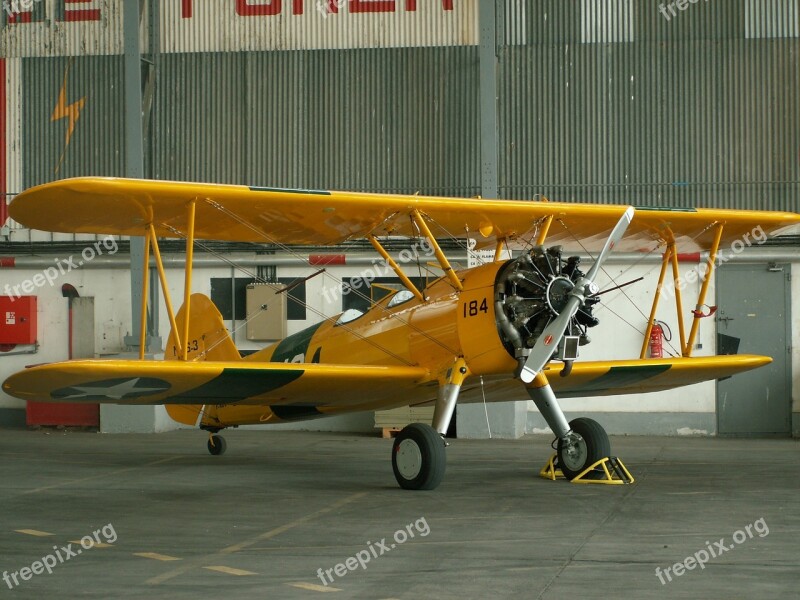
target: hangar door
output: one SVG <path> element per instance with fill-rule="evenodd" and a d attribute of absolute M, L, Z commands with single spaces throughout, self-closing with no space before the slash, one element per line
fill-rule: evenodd
<path fill-rule="evenodd" d="M 718 429 L 719 434 L 742 435 L 791 435 L 791 370 L 789 358 L 790 333 L 789 294 L 790 265 L 745 265 L 723 265 L 717 272 L 717 303 L 721 308 L 716 314 L 718 354 L 736 353 L 743 354 L 756 354 L 770 356 L 774 359 L 770 365 L 720 381 L 717 385 L 717 407 Z"/>

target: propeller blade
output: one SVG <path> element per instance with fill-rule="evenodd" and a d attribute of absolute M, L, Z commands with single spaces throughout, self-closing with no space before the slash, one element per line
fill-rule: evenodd
<path fill-rule="evenodd" d="M 545 366 L 555 350 L 560 344 L 572 318 L 580 307 L 585 303 L 585 299 L 589 292 L 586 288 L 593 284 L 595 278 L 607 256 L 623 236 L 634 215 L 635 211 L 634 207 L 629 207 L 615 226 L 597 259 L 586 276 L 578 281 L 564 308 L 556 318 L 548 324 L 537 340 L 519 374 L 520 379 L 526 383 L 530 383 Z"/>
<path fill-rule="evenodd" d="M 615 226 L 595 262 L 585 277 L 588 281 L 593 282 L 607 256 L 620 240 L 621 240 L 634 216 L 635 210 L 633 207 L 629 207 Z"/>
<path fill-rule="evenodd" d="M 572 318 L 582 302 L 577 296 L 571 296 L 562 312 L 545 329 L 539 337 L 520 372 L 520 377 L 523 382 L 530 383 L 545 366 L 553 353 L 560 343 Z"/>

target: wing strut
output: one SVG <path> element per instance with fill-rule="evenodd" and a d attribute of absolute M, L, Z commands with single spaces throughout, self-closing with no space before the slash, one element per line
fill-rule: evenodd
<path fill-rule="evenodd" d="M 149 228 L 145 230 L 145 240 L 143 258 L 143 268 L 142 296 L 140 325 L 139 360 L 144 360 L 146 347 L 147 323 L 147 315 L 149 287 L 149 278 L 150 240 L 151 232 Z"/>
<path fill-rule="evenodd" d="M 185 277 L 184 300 L 184 317 L 182 343 L 182 358 L 185 362 L 188 358 L 188 339 L 191 316 L 190 309 L 193 257 L 194 236 L 195 230 L 196 200 L 194 199 L 188 203 L 187 210 L 187 216 L 188 224 L 186 242 Z"/>
<path fill-rule="evenodd" d="M 432 234 L 424 219 L 418 210 L 414 209 L 411 213 L 411 217 L 420 230 L 430 243 L 442 269 L 455 289 L 459 291 L 463 290 L 462 284 L 435 238 Z"/>
<path fill-rule="evenodd" d="M 647 327 L 644 335 L 642 349 L 641 347 L 640 358 L 644 360 L 647 356 L 647 351 L 649 344 L 651 333 L 656 320 L 656 313 L 661 296 L 668 265 L 669 265 L 675 249 L 674 244 L 670 243 L 666 251 L 663 256 L 661 268 L 659 275 L 656 291 L 654 295 Z"/>
<path fill-rule="evenodd" d="M 502 257 L 504 246 L 506 246 L 507 242 L 506 238 L 501 238 L 497 240 L 493 260 L 493 262 L 497 263 L 502 261 Z"/>
<path fill-rule="evenodd" d="M 143 263 L 143 271 L 144 275 L 141 312 L 140 346 L 139 355 L 140 360 L 144 359 L 146 344 L 146 317 L 148 306 L 148 287 L 149 283 L 150 255 L 151 249 L 154 258 L 160 281 L 171 327 L 175 334 L 176 354 L 184 360 L 188 359 L 188 332 L 190 321 L 190 305 L 192 274 L 196 200 L 192 200 L 187 205 L 187 212 L 188 232 L 186 239 L 185 285 L 184 294 L 185 318 L 182 336 L 179 332 L 167 282 L 166 275 L 155 229 L 152 219 L 145 228 L 145 249 Z M 157 310 L 158 306 L 152 309 Z"/>
<path fill-rule="evenodd" d="M 706 271 L 703 277 L 703 281 L 696 305 L 696 310 L 700 311 L 705 302 L 708 289 L 716 264 L 716 259 L 720 244 L 724 227 L 723 223 L 718 223 L 716 229 L 714 240 L 712 244 L 708 258 Z M 691 357 L 692 352 L 698 332 L 699 326 L 699 321 L 702 317 L 695 313 L 689 337 L 683 350 L 683 357 Z"/>
<path fill-rule="evenodd" d="M 550 213 L 544 220 L 541 225 L 541 228 L 538 233 L 536 244 L 541 246 L 544 245 L 546 239 L 550 228 L 554 219 L 554 215 Z"/>
<path fill-rule="evenodd" d="M 683 307 L 681 287 L 679 283 L 680 281 L 679 263 L 677 250 L 674 242 L 671 243 L 672 253 L 671 258 L 674 284 L 677 318 L 680 340 L 680 345 L 681 351 L 686 346 L 685 333 L 685 327 L 683 313 Z"/>
<path fill-rule="evenodd" d="M 683 357 L 691 357 L 698 333 L 699 320 L 703 316 L 698 312 L 705 303 L 709 285 L 716 266 L 716 260 L 723 233 L 724 223 L 717 222 L 714 239 L 708 255 L 704 274 L 701 289 L 698 295 L 694 317 L 688 339 L 686 339 L 686 335 L 683 311 L 683 301 L 681 291 L 682 286 L 679 268 L 679 256 L 675 241 L 669 242 L 663 258 L 656 292 L 654 296 L 639 358 L 645 359 L 651 331 L 655 323 L 656 313 L 660 299 L 663 293 L 663 286 L 670 263 L 672 268 L 673 286 L 675 296 L 677 321 L 680 338 L 680 352 Z"/>
<path fill-rule="evenodd" d="M 172 331 L 175 332 L 175 340 L 177 345 L 176 352 L 182 355 L 182 342 L 179 338 L 177 325 L 170 294 L 166 279 L 166 275 L 154 226 L 151 221 L 149 228 L 149 239 L 152 246 L 153 255 L 154 255 L 164 298 Z"/>
<path fill-rule="evenodd" d="M 403 271 L 402 269 L 383 247 L 378 240 L 375 235 L 371 234 L 368 237 L 371 244 L 393 270 L 398 277 L 407 289 L 412 292 L 417 299 L 423 303 L 426 299 L 424 296 Z"/>

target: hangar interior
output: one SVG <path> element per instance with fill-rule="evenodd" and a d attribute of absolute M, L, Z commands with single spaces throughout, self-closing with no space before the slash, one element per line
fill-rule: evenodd
<path fill-rule="evenodd" d="M 794 144 L 798 130 L 795 0 L 754 1 L 646 10 L 630 1 L 451 3 L 355 2 L 353 13 L 319 2 L 231 3 L 223 8 L 192 2 L 141 5 L 138 46 L 124 35 L 122 2 L 79 10 L 68 3 L 39 1 L 3 24 L 3 174 L 0 190 L 9 202 L 19 191 L 54 179 L 93 175 L 431 195 L 632 204 L 647 207 L 797 210 L 798 168 Z M 701 323 L 695 354 L 716 354 L 721 334 L 745 339 L 739 351 L 768 354 L 777 360 L 769 369 L 762 369 L 737 402 L 719 402 L 738 390 L 711 382 L 656 395 L 566 400 L 565 410 L 603 415 L 613 433 L 665 435 L 731 433 L 796 435 L 800 428 L 797 403 L 799 318 L 789 310 L 797 290 L 798 238 L 790 235 L 767 242 L 755 232 L 738 247 L 722 248 L 719 273 L 710 283 L 708 304 L 748 316 L 747 302 L 766 303 L 761 317 L 775 326 L 736 330 L 745 320 L 719 313 Z M 138 310 L 139 242 L 110 238 L 93 251 L 90 236 L 37 232 L 14 223 L 1 213 L 4 295 L 37 297 L 38 325 L 34 342 L 1 354 L 0 374 L 7 376 L 27 364 L 65 359 L 70 353 L 68 314 L 73 301 L 60 289 L 67 283 L 81 299 L 93 327 L 73 327 L 73 344 L 83 356 L 112 356 L 137 351 Z M 316 273 L 315 255 L 339 255 L 323 276 L 300 283 L 288 303 L 287 334 L 366 301 L 348 285 L 359 280 L 397 286 L 393 271 L 372 266 L 375 253 L 367 243 L 339 248 L 281 248 L 271 244 L 198 244 L 194 290 L 209 295 L 219 305 L 239 347 L 248 351 L 264 345 L 247 338 L 246 286 L 254 282 L 287 282 Z M 647 310 L 658 278 L 660 256 L 614 255 L 607 277 L 645 277 L 605 304 L 586 357 L 637 355 L 648 320 Z M 458 408 L 462 437 L 517 436 L 546 428 L 530 400 L 515 404 Z M 159 431 L 176 426 L 162 411 L 105 407 L 104 431 Z M 172 296 L 181 294 L 183 244 L 164 242 Z M 700 290 L 705 255 L 681 257 L 687 297 Z M 153 356 L 162 352 L 170 324 L 163 305 L 149 320 Z M 299 427 L 368 430 L 375 424 L 366 416 L 307 423 Z M 665 339 L 678 326 L 668 297 L 656 317 L 665 323 L 664 355 L 680 355 L 678 344 Z M 0 424 L 23 424 L 24 403 L 1 394 Z M 739 406 L 770 397 L 783 399 L 763 423 Z M 719 295 L 717 284 L 733 290 L 762 276 L 754 301 L 739 293 Z M 465 267 L 474 257 L 464 249 L 452 248 L 455 263 Z M 56 278 L 31 279 L 52 266 L 60 268 Z M 83 254 L 84 265 L 73 269 L 67 258 Z M 141 85 L 131 93 L 127 77 L 136 79 L 139 65 Z M 386 291 L 364 284 L 374 299 Z"/>
<path fill-rule="evenodd" d="M 71 177 L 94 176 L 430 196 L 636 206 L 638 210 L 691 211 L 696 208 L 800 212 L 800 9 L 798 0 L 309 0 L 133 0 L 22 0 L 2 3 L 0 23 L 0 382 L 29 365 L 83 358 L 163 357 L 171 327 L 164 296 L 183 298 L 187 255 L 182 239 L 160 239 L 166 278 L 144 273 L 145 243 L 138 237 L 37 231 L 9 218 L 8 204 L 28 188 Z M 89 597 L 110 597 L 126 586 L 131 597 L 194 597 L 212 591 L 244 599 L 272 590 L 276 597 L 297 598 L 333 591 L 349 597 L 597 596 L 599 581 L 615 596 L 634 597 L 795 597 L 798 471 L 796 443 L 800 432 L 800 232 L 797 227 L 770 238 L 758 226 L 711 257 L 707 251 L 679 255 L 653 315 L 649 313 L 665 264 L 662 249 L 612 252 L 596 282 L 609 292 L 593 312 L 599 320 L 579 361 L 685 354 L 676 313 L 696 322 L 692 355 L 755 354 L 773 357 L 768 366 L 729 378 L 656 393 L 562 398 L 566 418 L 589 417 L 603 424 L 638 479 L 633 486 L 549 486 L 535 475 L 549 453 L 553 433 L 527 394 L 508 402 L 457 405 L 447 484 L 434 494 L 401 497 L 387 472 L 373 411 L 273 426 L 245 425 L 230 438 L 238 453 L 208 465 L 203 435 L 172 419 L 162 406 L 28 404 L 0 391 L 0 413 L 9 526 L 0 539 L 0 557 L 20 598 L 73 587 Z M 364 239 L 333 246 L 195 240 L 191 290 L 210 297 L 243 355 L 348 310 L 363 310 L 403 285 Z M 385 246 L 420 288 L 439 276 L 430 250 L 399 239 Z M 93 554 L 44 577 L 34 573 L 37 557 L 94 529 Z M 473 267 L 494 258 L 443 238 L 440 245 L 456 268 Z M 290 287 L 268 322 L 258 318 L 267 286 Z M 372 542 L 393 530 L 398 550 L 384 560 Z M 733 535 L 728 555 L 714 555 L 710 541 Z M 563 254 L 594 258 L 577 237 Z M 364 550 L 372 565 L 349 566 Z M 144 277 L 151 310 L 141 311 Z M 718 268 L 704 278 L 709 260 Z"/>

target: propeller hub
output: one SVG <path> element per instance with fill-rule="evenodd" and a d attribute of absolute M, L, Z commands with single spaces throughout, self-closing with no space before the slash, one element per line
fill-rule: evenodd
<path fill-rule="evenodd" d="M 562 276 L 554 278 L 549 282 L 545 296 L 550 311 L 555 315 L 559 315 L 565 307 L 569 298 L 570 292 L 574 289 L 575 285 L 569 278 Z"/>

